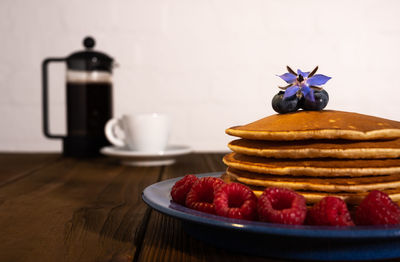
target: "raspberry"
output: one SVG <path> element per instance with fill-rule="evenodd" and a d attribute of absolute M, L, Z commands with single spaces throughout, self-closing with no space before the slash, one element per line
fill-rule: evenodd
<path fill-rule="evenodd" d="M 258 200 L 258 216 L 261 221 L 276 223 L 298 225 L 303 224 L 305 219 L 307 210 L 305 198 L 301 195 L 289 189 L 283 188 L 266 188 Z"/>
<path fill-rule="evenodd" d="M 308 211 L 306 221 L 307 219 L 307 224 L 316 225 L 341 226 L 353 226 L 354 224 L 351 218 L 349 211 L 345 202 L 341 199 L 337 197 L 328 196 L 323 198 L 322 200 L 315 204 L 314 204 L 312 208 Z"/>
<path fill-rule="evenodd" d="M 196 176 L 189 174 L 191 175 L 186 175 L 181 179 L 175 183 L 171 190 L 171 196 L 173 201 L 180 204 L 185 205 L 186 198 L 188 193 L 192 187 L 193 185 L 198 179 Z"/>
<path fill-rule="evenodd" d="M 251 220 L 255 220 L 257 213 L 257 198 L 251 189 L 246 186 L 242 184 L 236 183 L 232 183 L 228 184 L 224 184 L 216 191 L 214 201 L 215 208 L 216 214 L 222 216 L 232 218 Z"/>
<path fill-rule="evenodd" d="M 185 202 L 187 207 L 200 211 L 208 213 L 215 214 L 215 207 L 213 202 L 214 200 L 214 193 L 220 186 L 224 184 L 223 180 L 215 177 L 203 177 L 198 180 L 192 187 L 188 194 Z"/>
<path fill-rule="evenodd" d="M 390 198 L 386 193 L 377 190 L 373 190 L 364 198 L 356 210 L 355 214 L 355 218 L 356 224 L 361 225 L 393 225 L 400 224 L 400 207 L 394 202 Z"/>

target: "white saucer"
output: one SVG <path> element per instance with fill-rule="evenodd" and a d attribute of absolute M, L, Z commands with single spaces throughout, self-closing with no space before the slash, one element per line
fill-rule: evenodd
<path fill-rule="evenodd" d="M 175 163 L 175 156 L 187 154 L 191 152 L 190 147 L 181 145 L 169 145 L 164 151 L 154 152 L 146 152 L 134 151 L 124 147 L 120 147 L 110 146 L 104 147 L 99 151 L 103 154 L 112 157 L 119 158 L 122 164 L 126 165 L 137 166 L 153 166 L 170 165 Z"/>

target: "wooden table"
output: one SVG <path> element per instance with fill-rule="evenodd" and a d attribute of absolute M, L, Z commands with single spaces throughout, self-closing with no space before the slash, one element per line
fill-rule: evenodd
<path fill-rule="evenodd" d="M 179 220 L 169 217 L 151 209 L 141 200 L 141 193 L 145 187 L 159 181 L 188 174 L 221 171 L 225 169 L 221 159 L 224 154 L 192 154 L 180 157 L 175 165 L 162 167 L 132 167 L 119 165 L 115 160 L 104 157 L 89 159 L 76 159 L 63 157 L 58 154 L 0 154 L 0 262 L 39 261 L 97 261 L 101 262 L 112 261 L 120 262 L 129 261 L 197 261 L 218 262 L 227 261 L 231 262 L 252 261 L 284 261 L 243 255 L 216 248 L 195 239 L 185 233 Z"/>
<path fill-rule="evenodd" d="M 120 165 L 112 159 L 102 157 L 91 159 L 80 159 L 66 158 L 56 154 L 0 154 L 0 262 L 37 261 L 193 261 L 276 261 L 274 260 L 236 254 L 210 246 L 189 236 L 184 232 L 180 221 L 162 214 L 149 208 L 141 199 L 141 192 L 145 187 L 158 181 L 193 173 L 222 171 L 226 168 L 221 161 L 223 154 L 192 154 L 179 158 L 175 165 L 163 167 L 132 167 Z"/>

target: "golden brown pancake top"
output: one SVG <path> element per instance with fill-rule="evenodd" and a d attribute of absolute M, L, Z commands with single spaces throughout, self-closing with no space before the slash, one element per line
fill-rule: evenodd
<path fill-rule="evenodd" d="M 305 111 L 301 110 L 293 113 L 272 115 L 246 125 L 227 128 L 226 133 L 231 135 L 249 139 L 272 140 L 291 140 L 314 139 L 339 139 L 362 140 L 400 138 L 400 122 L 382 118 L 356 113 L 330 110 L 314 111 Z"/>

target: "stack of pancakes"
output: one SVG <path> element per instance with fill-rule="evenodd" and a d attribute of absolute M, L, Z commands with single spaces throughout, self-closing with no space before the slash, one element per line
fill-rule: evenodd
<path fill-rule="evenodd" d="M 386 192 L 394 201 L 400 201 L 400 122 L 355 113 L 327 110 L 321 111 L 300 111 L 288 114 L 281 114 L 273 115 L 243 126 L 238 126 L 227 129 L 225 133 L 241 138 L 230 142 L 228 146 L 233 152 L 226 155 L 223 160 L 228 167 L 223 177 L 225 181 L 242 183 L 248 186 L 259 196 L 266 187 L 284 187 L 292 189 L 303 195 L 309 204 L 317 202 L 327 195 L 341 197 L 349 204 L 358 204 L 369 191 L 376 189 Z"/>

